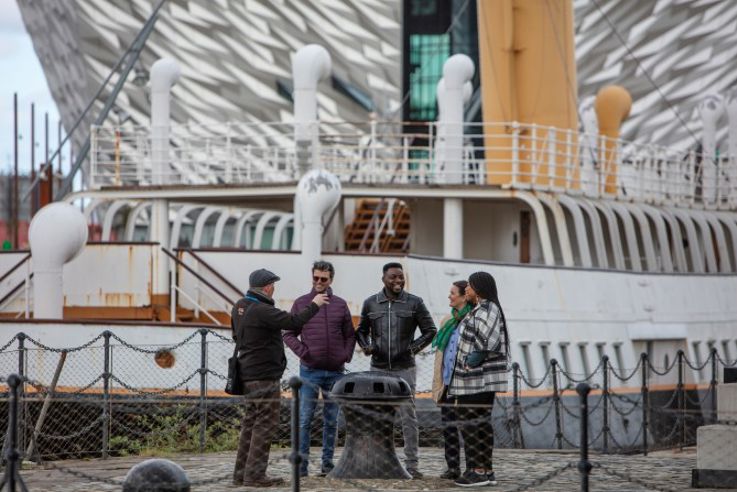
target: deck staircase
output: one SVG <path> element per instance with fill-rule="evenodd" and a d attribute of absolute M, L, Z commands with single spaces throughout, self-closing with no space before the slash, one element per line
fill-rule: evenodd
<path fill-rule="evenodd" d="M 346 227 L 345 236 L 345 248 L 348 252 L 405 254 L 409 251 L 410 212 L 406 203 L 397 199 L 363 199 L 358 202 L 353 222 Z"/>

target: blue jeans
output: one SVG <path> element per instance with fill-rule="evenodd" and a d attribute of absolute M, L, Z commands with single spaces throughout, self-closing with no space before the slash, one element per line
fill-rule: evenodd
<path fill-rule="evenodd" d="M 335 446 L 339 408 L 335 402 L 329 399 L 329 394 L 334 384 L 343 376 L 343 372 L 313 369 L 300 364 L 300 375 L 303 384 L 300 390 L 300 453 L 302 457 L 301 471 L 306 473 L 308 466 L 312 420 L 318 400 L 321 391 L 323 398 L 323 428 L 322 451 L 322 465 L 332 464 Z"/>

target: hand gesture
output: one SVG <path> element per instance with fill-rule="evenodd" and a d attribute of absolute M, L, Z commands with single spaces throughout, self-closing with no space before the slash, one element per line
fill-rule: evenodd
<path fill-rule="evenodd" d="M 319 307 L 329 304 L 328 298 L 328 294 L 320 293 L 315 296 L 312 301 L 315 304 Z"/>

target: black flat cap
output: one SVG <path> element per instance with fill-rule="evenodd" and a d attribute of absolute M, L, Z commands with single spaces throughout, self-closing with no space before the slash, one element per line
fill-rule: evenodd
<path fill-rule="evenodd" d="M 249 277 L 249 283 L 250 287 L 258 287 L 256 288 L 264 287 L 270 284 L 280 280 L 280 277 L 268 270 L 264 269 L 259 269 L 252 272 Z"/>

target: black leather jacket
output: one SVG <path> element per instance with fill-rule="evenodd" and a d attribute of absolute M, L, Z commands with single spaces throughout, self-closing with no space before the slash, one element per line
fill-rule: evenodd
<path fill-rule="evenodd" d="M 431 342 L 437 330 L 430 314 L 421 298 L 403 291 L 396 300 L 389 300 L 383 290 L 364 301 L 359 326 L 357 330 L 357 340 L 362 349 L 371 349 L 372 359 L 372 366 L 382 369 L 401 369 L 415 366 L 414 355 L 419 352 Z M 413 338 L 418 327 L 421 333 L 417 339 Z"/>

